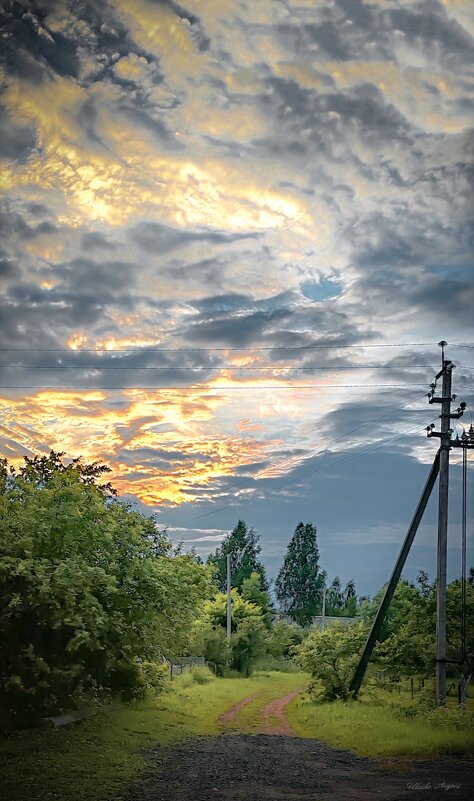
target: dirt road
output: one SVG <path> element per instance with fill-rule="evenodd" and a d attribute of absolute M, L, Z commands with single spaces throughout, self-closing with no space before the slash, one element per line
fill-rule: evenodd
<path fill-rule="evenodd" d="M 474 796 L 473 762 L 462 759 L 416 760 L 373 760 L 357 757 L 353 753 L 332 748 L 317 740 L 298 738 L 285 716 L 285 707 L 298 693 L 292 693 L 268 704 L 261 712 L 260 733 L 251 735 L 235 733 L 240 711 L 259 696 L 252 696 L 238 703 L 221 718 L 221 723 L 233 732 L 214 737 L 201 737 L 171 748 L 157 748 L 148 752 L 148 765 L 128 801 L 441 801 L 471 801 Z"/>

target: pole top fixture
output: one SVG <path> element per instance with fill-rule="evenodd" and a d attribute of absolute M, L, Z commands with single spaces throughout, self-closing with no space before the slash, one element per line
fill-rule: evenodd
<path fill-rule="evenodd" d="M 442 350 L 442 361 L 444 364 L 444 349 L 447 345 L 448 344 L 445 340 L 441 340 L 438 344 L 439 348 L 440 346 Z"/>

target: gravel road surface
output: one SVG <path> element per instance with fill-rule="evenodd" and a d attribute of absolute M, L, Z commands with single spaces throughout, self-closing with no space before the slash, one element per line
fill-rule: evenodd
<path fill-rule="evenodd" d="M 238 734 L 238 716 L 241 710 L 255 699 L 255 695 L 242 700 L 220 718 L 220 722 L 230 732 L 216 737 L 200 737 L 169 748 L 158 747 L 147 752 L 147 767 L 126 801 L 474 801 L 474 763 L 464 758 L 424 759 L 369 759 L 358 757 L 351 752 L 335 749 L 317 740 L 298 738 L 285 714 L 285 707 L 298 693 L 291 693 L 268 704 L 261 712 L 259 734 Z"/>

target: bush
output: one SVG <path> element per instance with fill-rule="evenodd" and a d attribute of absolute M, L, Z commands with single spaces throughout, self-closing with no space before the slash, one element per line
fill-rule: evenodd
<path fill-rule="evenodd" d="M 262 619 L 249 617 L 243 620 L 239 625 L 236 632 L 231 636 L 231 650 L 232 658 L 231 667 L 244 676 L 250 676 L 255 666 L 257 659 L 265 653 L 266 647 L 266 632 L 264 623 Z"/>
<path fill-rule="evenodd" d="M 214 680 L 214 675 L 208 667 L 204 666 L 197 666 L 191 671 L 193 682 L 200 685 L 208 683 Z"/>
<path fill-rule="evenodd" d="M 309 690 L 316 699 L 323 700 L 347 699 L 350 695 L 349 690 L 350 682 L 359 659 L 359 654 L 366 637 L 367 629 L 365 624 L 361 622 L 347 626 L 335 623 L 324 630 L 313 630 L 298 650 L 297 661 L 303 669 L 311 673 L 313 678 Z"/>
<path fill-rule="evenodd" d="M 170 557 L 168 541 L 156 529 L 155 522 L 113 499 L 110 486 L 97 484 L 106 467 L 99 465 L 84 465 L 78 460 L 64 466 L 60 454 L 51 453 L 49 457 L 28 459 L 20 472 L 8 471 L 6 462 L 0 462 L 0 709 L 9 726 L 31 722 L 40 716 L 69 708 L 89 693 L 96 695 L 119 693 L 128 699 L 160 685 L 159 671 L 146 665 L 157 660 L 163 652 L 184 642 L 197 609 L 210 591 L 210 572 L 188 556 Z"/>

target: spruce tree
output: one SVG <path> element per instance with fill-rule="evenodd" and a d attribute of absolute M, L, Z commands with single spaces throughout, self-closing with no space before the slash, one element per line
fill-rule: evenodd
<path fill-rule="evenodd" d="M 253 528 L 248 528 L 244 520 L 239 520 L 236 526 L 225 538 L 222 543 L 208 559 L 208 563 L 213 563 L 216 567 L 216 582 L 221 592 L 225 592 L 227 584 L 227 571 L 226 562 L 227 554 L 230 554 L 231 578 L 231 586 L 241 591 L 243 582 L 250 577 L 252 573 L 258 573 L 261 577 L 261 583 L 263 591 L 269 591 L 264 567 L 258 558 L 261 551 L 259 543 L 259 536 Z"/>
<path fill-rule="evenodd" d="M 293 620 L 301 625 L 308 625 L 314 616 L 321 612 L 321 591 L 325 581 L 325 572 L 319 570 L 319 554 L 316 537 L 317 533 L 316 527 L 310 523 L 305 524 L 300 522 L 297 526 L 287 549 L 283 564 L 278 574 L 275 584 L 276 595 L 281 607 Z"/>

